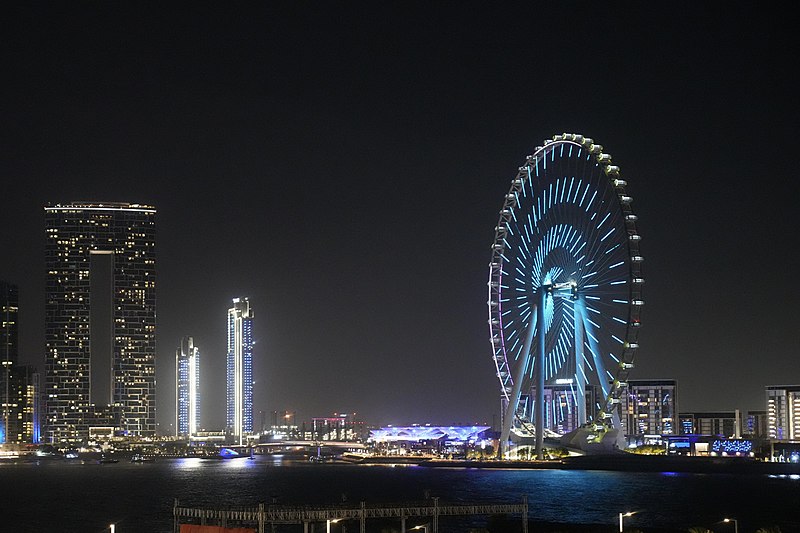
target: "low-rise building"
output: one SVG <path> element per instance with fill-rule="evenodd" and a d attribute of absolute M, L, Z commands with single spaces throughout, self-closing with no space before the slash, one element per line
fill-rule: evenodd
<path fill-rule="evenodd" d="M 730 437 L 739 437 L 741 433 L 740 417 L 739 410 L 734 411 L 714 412 L 688 412 L 679 414 L 681 433 L 685 435 L 700 435 Z"/>
<path fill-rule="evenodd" d="M 800 385 L 785 386 L 766 386 L 767 412 L 767 432 L 770 439 L 783 440 L 800 440 Z"/>

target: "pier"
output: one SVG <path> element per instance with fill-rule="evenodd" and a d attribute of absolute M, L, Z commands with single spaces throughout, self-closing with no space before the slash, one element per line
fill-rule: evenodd
<path fill-rule="evenodd" d="M 366 533 L 367 521 L 379 519 L 398 519 L 401 533 L 407 533 L 406 520 L 411 519 L 429 519 L 429 525 L 415 527 L 410 529 L 425 528 L 426 533 L 439 533 L 439 517 L 464 516 L 519 515 L 523 533 L 528 533 L 528 509 L 527 496 L 523 496 L 521 503 L 513 504 L 483 503 L 440 503 L 437 497 L 421 502 L 402 504 L 368 504 L 362 501 L 358 506 L 339 505 L 319 506 L 293 506 L 260 503 L 257 507 L 245 508 L 196 508 L 182 506 L 176 499 L 173 510 L 174 522 L 173 533 L 180 533 L 182 524 L 194 524 L 224 527 L 250 527 L 259 533 L 276 532 L 279 525 L 302 524 L 304 533 L 311 532 L 316 524 L 325 525 L 326 533 L 330 533 L 330 524 L 342 521 L 353 521 L 358 523 L 359 533 Z"/>

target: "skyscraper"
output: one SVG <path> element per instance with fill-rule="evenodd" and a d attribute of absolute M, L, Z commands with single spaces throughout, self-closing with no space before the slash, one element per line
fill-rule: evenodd
<path fill-rule="evenodd" d="M 0 403 L 0 443 L 38 443 L 40 430 L 40 402 L 41 390 L 39 382 L 40 376 L 33 365 L 20 365 L 18 341 L 19 335 L 19 295 L 17 286 L 0 280 L 0 365 Z"/>
<path fill-rule="evenodd" d="M 251 433 L 253 428 L 253 378 L 252 369 L 253 341 L 252 332 L 253 314 L 248 298 L 234 298 L 233 307 L 228 310 L 227 319 L 227 408 L 226 427 L 228 434 L 241 444 L 245 435 Z"/>
<path fill-rule="evenodd" d="M 199 350 L 195 347 L 191 336 L 184 336 L 176 353 L 176 436 L 188 436 L 195 435 L 198 429 L 199 417 L 200 390 L 199 385 Z"/>
<path fill-rule="evenodd" d="M 90 426 L 102 425 L 111 426 L 129 435 L 150 436 L 155 434 L 156 424 L 155 334 L 156 318 L 155 291 L 155 207 L 125 203 L 77 203 L 45 206 L 46 246 L 46 305 L 45 309 L 47 438 L 50 442 L 86 438 Z"/>
<path fill-rule="evenodd" d="M 16 364 L 18 359 L 18 290 L 17 286 L 4 281 L 0 281 L 0 363 L 2 367 L 0 371 L 0 392 L 2 404 L 0 423 L 0 443 L 7 442 L 12 416 L 12 366 Z"/>

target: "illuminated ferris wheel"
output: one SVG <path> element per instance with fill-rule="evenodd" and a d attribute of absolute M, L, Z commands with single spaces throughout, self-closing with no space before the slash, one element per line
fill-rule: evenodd
<path fill-rule="evenodd" d="M 641 256 L 639 252 L 640 235 L 620 171 L 600 145 L 582 135 L 561 134 L 539 146 L 520 168 L 504 200 L 495 232 L 489 276 L 489 313 L 490 339 L 503 403 L 501 443 L 505 448 L 511 434 L 535 436 L 536 450 L 540 458 L 545 436 L 581 435 L 585 443 L 599 443 L 620 428 L 617 405 L 635 356 L 642 302 Z"/>

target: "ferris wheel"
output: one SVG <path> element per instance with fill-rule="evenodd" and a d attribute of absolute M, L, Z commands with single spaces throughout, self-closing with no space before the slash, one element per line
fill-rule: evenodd
<path fill-rule="evenodd" d="M 503 406 L 501 445 L 506 446 L 511 432 L 535 435 L 537 453 L 541 458 L 544 435 L 574 434 L 582 430 L 586 442 L 598 442 L 619 428 L 618 404 L 636 353 L 642 298 L 640 237 L 619 167 L 612 164 L 612 157 L 590 138 L 575 134 L 561 134 L 543 142 L 520 168 L 505 198 L 496 227 L 489 272 L 489 315 L 490 337 Z"/>

